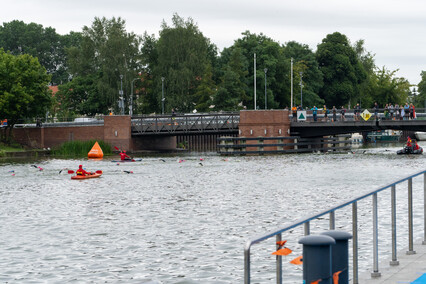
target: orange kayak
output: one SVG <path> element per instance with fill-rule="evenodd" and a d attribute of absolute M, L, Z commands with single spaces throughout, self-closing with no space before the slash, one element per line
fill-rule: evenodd
<path fill-rule="evenodd" d="M 78 175 L 72 176 L 71 179 L 78 180 L 88 179 L 93 178 L 97 178 L 101 176 L 103 174 L 99 173 L 92 173 L 94 174 L 86 175 L 87 176 Z"/>

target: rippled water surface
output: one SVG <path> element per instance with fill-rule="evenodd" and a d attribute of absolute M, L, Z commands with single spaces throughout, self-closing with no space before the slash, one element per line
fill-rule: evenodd
<path fill-rule="evenodd" d="M 426 168 L 425 156 L 396 156 L 396 148 L 380 147 L 370 149 L 356 149 L 354 153 L 336 154 L 314 154 L 250 157 L 221 157 L 214 154 L 200 154 L 176 157 L 149 157 L 138 163 L 115 163 L 106 159 L 99 161 L 51 159 L 28 163 L 0 163 L 0 283 L 6 283 L 195 283 L 243 283 L 243 251 L 246 240 L 325 209 Z M 274 282 L 274 239 L 252 247 L 252 274 L 254 283 Z M 300 267 L 291 266 L 288 261 L 301 254 L 297 240 L 303 233 L 301 227 L 283 236 L 294 251 L 292 255 L 284 257 L 283 266 L 288 283 L 300 282 Z M 80 163 L 88 170 L 100 170 L 104 172 L 101 178 L 81 181 L 72 181 L 66 170 L 59 174 L 60 169 L 68 168 L 76 170 Z M 366 208 L 365 212 L 360 212 L 360 232 L 371 227 L 371 203 L 365 202 L 359 209 Z M 360 267 L 366 271 L 369 267 L 370 241 L 360 237 L 360 251 L 365 246 L 365 255 L 360 253 Z M 337 212 L 336 228 L 349 229 L 350 211 L 341 210 L 342 219 Z M 323 219 L 311 225 L 312 234 L 327 229 L 328 220 Z M 381 207 L 389 223 L 388 207 Z M 388 198 L 383 196 L 380 201 L 389 204 Z M 41 171 L 31 164 L 42 167 Z M 424 186 L 415 182 L 415 187 Z M 123 171 L 134 171 L 130 175 Z M 423 235 L 420 230 L 416 236 Z M 390 230 L 384 229 L 384 235 Z"/>

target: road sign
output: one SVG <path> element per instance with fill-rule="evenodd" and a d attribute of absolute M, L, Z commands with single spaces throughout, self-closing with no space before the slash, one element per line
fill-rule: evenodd
<path fill-rule="evenodd" d="M 371 113 L 366 109 L 361 113 L 361 117 L 366 121 L 370 119 L 371 115 Z"/>
<path fill-rule="evenodd" d="M 306 121 L 306 116 L 307 118 L 306 114 L 306 111 L 297 111 L 297 121 Z"/>

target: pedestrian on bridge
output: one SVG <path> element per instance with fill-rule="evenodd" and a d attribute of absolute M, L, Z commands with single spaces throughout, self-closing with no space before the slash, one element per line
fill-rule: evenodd
<path fill-rule="evenodd" d="M 318 109 L 315 105 L 311 110 L 312 110 L 313 118 L 313 119 L 316 123 L 317 119 L 317 113 Z"/>
<path fill-rule="evenodd" d="M 376 121 L 380 120 L 379 119 L 378 113 L 379 111 L 379 107 L 376 101 L 373 108 L 374 109 L 374 113 Z"/>
<path fill-rule="evenodd" d="M 333 122 L 336 122 L 337 120 L 337 110 L 335 106 L 333 106 L 332 110 L 333 118 Z"/>
<path fill-rule="evenodd" d="M 341 120 L 344 121 L 345 121 L 345 116 L 346 110 L 343 105 L 341 108 Z"/>

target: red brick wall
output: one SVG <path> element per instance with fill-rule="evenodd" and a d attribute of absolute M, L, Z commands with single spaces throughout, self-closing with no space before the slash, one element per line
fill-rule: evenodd
<path fill-rule="evenodd" d="M 240 131 L 239 137 L 246 137 L 250 138 L 263 137 L 281 137 L 290 136 L 289 133 L 290 126 L 289 111 L 285 110 L 255 110 L 251 111 L 240 111 L 239 131 Z M 263 144 L 274 144 L 278 142 L 275 140 L 266 140 Z M 255 140 L 248 140 L 246 144 L 256 144 L 260 142 Z M 276 150 L 276 147 L 265 147 L 264 150 Z M 285 140 L 284 143 L 288 143 L 293 141 Z M 256 150 L 253 148 L 247 148 L 247 150 Z"/>
<path fill-rule="evenodd" d="M 14 128 L 13 133 L 15 141 L 21 144 L 36 148 L 51 148 L 68 141 L 104 140 L 104 128 L 101 124 L 100 126 L 89 126 L 67 127 L 32 128 Z"/>
<path fill-rule="evenodd" d="M 104 129 L 103 127 L 104 132 L 103 137 L 104 135 L 104 141 L 112 145 L 124 150 L 130 150 L 130 151 L 134 150 L 132 141 L 131 136 L 131 116 L 105 116 L 104 119 Z"/>

